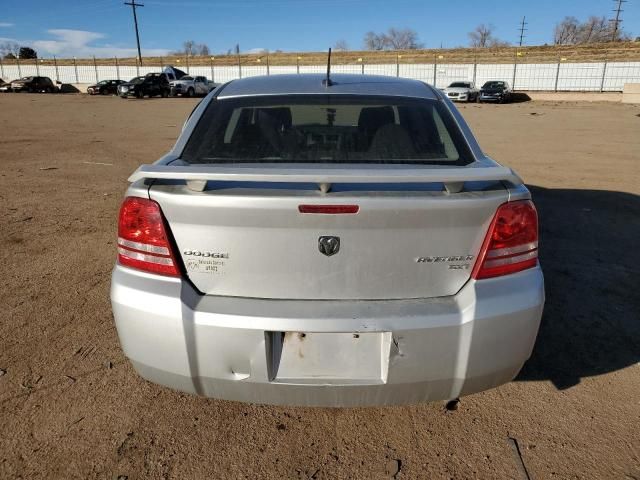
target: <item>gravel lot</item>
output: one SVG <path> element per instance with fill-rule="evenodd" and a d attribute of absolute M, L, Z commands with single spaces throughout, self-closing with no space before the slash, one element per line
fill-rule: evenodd
<path fill-rule="evenodd" d="M 461 107 L 488 154 L 517 170 L 531 187 L 541 216 L 541 259 L 547 283 L 547 306 L 534 354 L 517 380 L 498 389 L 463 398 L 457 412 L 445 412 L 443 403 L 376 409 L 279 408 L 203 399 L 152 385 L 139 378 L 121 354 L 107 296 L 115 251 L 115 220 L 128 175 L 140 164 L 153 161 L 169 148 L 196 101 L 184 99 L 123 100 L 113 97 L 10 94 L 0 96 L 0 257 L 4 277 L 0 285 L 0 478 L 484 478 L 526 479 L 523 463 L 531 479 L 564 478 L 640 479 L 640 108 L 621 104 L 524 103 L 509 105 L 466 105 Z"/>

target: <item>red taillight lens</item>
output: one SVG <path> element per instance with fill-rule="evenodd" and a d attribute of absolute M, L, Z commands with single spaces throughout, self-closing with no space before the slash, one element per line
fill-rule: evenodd
<path fill-rule="evenodd" d="M 166 231 L 159 205 L 155 201 L 136 197 L 127 197 L 122 204 L 119 215 L 118 228 L 118 262 L 122 265 L 154 273 L 172 276 L 179 276 L 180 272 L 177 266 Z"/>
<path fill-rule="evenodd" d="M 518 272 L 536 266 L 538 255 L 538 219 L 536 210 L 532 202 L 528 200 L 507 203 L 500 206 L 497 211 L 491 224 L 472 273 L 472 278 L 477 279 L 491 278 Z"/>

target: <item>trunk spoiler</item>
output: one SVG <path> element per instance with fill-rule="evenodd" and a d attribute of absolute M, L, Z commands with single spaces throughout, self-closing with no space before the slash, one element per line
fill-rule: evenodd
<path fill-rule="evenodd" d="M 190 189 L 203 192 L 208 181 L 268 182 L 297 183 L 317 183 L 321 191 L 328 192 L 332 183 L 443 183 L 448 193 L 456 193 L 462 190 L 465 181 L 503 181 L 515 186 L 523 183 L 519 176 L 510 168 L 501 166 L 447 167 L 419 168 L 359 168 L 308 168 L 258 167 L 185 166 L 177 166 L 153 164 L 140 166 L 129 178 L 129 183 L 144 179 L 177 180 L 184 180 Z"/>

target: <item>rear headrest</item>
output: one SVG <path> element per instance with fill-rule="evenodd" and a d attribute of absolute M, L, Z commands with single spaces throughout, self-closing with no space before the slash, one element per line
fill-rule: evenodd
<path fill-rule="evenodd" d="M 406 129 L 400 125 L 392 124 L 387 124 L 378 129 L 373 138 L 370 146 L 369 153 L 375 158 L 401 159 L 414 157 L 416 153 L 415 147 Z"/>
<path fill-rule="evenodd" d="M 258 123 L 263 123 L 265 120 L 273 125 L 276 129 L 280 130 L 284 129 L 285 130 L 291 127 L 292 123 L 292 117 L 290 109 L 286 107 L 279 107 L 275 108 L 262 108 L 258 109 Z"/>
<path fill-rule="evenodd" d="M 359 116 L 358 125 L 360 129 L 368 131 L 372 133 L 384 125 L 394 123 L 395 119 L 393 108 L 390 106 L 384 106 L 382 107 L 368 107 L 362 108 Z"/>

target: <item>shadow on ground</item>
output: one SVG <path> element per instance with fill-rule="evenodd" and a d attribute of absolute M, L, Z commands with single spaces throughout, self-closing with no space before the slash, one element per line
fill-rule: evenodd
<path fill-rule="evenodd" d="M 531 101 L 531 98 L 527 93 L 523 92 L 512 92 L 511 99 L 511 103 L 521 103 Z"/>
<path fill-rule="evenodd" d="M 58 84 L 59 92 L 62 93 L 80 93 L 80 90 L 73 85 L 64 83 L 60 83 Z"/>
<path fill-rule="evenodd" d="M 640 361 L 640 196 L 621 192 L 587 190 L 549 189 L 533 186 L 530 189 L 539 212 L 540 222 L 540 261 L 544 272 L 547 300 L 540 330 L 532 356 L 516 380 L 550 380 L 559 389 L 566 389 L 579 383 L 582 378 L 603 374 L 634 365 Z"/>

